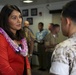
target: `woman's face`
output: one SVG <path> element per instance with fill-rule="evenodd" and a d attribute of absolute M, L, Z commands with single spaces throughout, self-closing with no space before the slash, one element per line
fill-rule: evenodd
<path fill-rule="evenodd" d="M 9 17 L 8 20 L 9 25 L 10 29 L 13 33 L 16 33 L 16 31 L 21 29 L 22 25 L 22 18 L 21 13 L 15 10 L 14 10 Z"/>

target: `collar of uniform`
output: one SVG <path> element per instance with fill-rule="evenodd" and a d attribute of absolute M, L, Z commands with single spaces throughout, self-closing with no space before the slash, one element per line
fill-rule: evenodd
<path fill-rule="evenodd" d="M 76 32 L 74 33 L 70 36 L 70 38 L 75 37 L 76 37 Z"/>

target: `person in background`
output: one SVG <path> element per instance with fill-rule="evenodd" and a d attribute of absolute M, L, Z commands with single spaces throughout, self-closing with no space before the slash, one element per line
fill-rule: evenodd
<path fill-rule="evenodd" d="M 67 36 L 68 38 L 68 39 L 64 41 L 57 45 L 53 53 L 52 58 L 52 64 L 50 70 L 50 75 L 76 75 L 76 9 L 75 11 L 76 7 L 76 0 L 68 2 L 66 5 L 65 4 L 62 10 L 61 17 L 61 27 L 63 35 Z"/>
<path fill-rule="evenodd" d="M 50 23 L 48 27 L 48 30 L 51 32 L 49 34 L 45 36 L 44 43 L 45 47 L 46 57 L 45 56 L 46 60 L 45 63 L 46 61 L 46 69 L 49 70 L 51 65 L 51 60 L 49 60 L 51 57 L 55 47 L 57 45 L 57 41 L 58 35 L 60 28 L 61 27 L 57 24 Z"/>
<path fill-rule="evenodd" d="M 20 10 L 17 6 L 13 5 L 5 5 L 2 9 L 0 13 L 0 75 L 31 75 L 31 71 L 30 66 L 27 55 L 28 55 L 28 49 L 26 41 L 24 38 L 24 36 L 23 31 L 21 27 L 22 27 L 22 15 Z"/>
<path fill-rule="evenodd" d="M 33 55 L 32 54 L 34 49 L 34 42 L 36 38 L 35 37 L 32 31 L 29 27 L 30 23 L 29 25 L 29 21 L 24 21 L 24 25 L 23 29 L 25 33 L 25 38 L 26 38 L 29 50 L 28 54 L 29 52 L 29 57 Z"/>
<path fill-rule="evenodd" d="M 38 28 L 39 30 L 36 34 L 37 44 L 38 42 L 37 47 L 37 48 L 39 55 L 38 57 L 39 61 L 39 66 L 40 66 L 39 70 L 43 70 L 43 72 L 46 68 L 45 67 L 45 54 L 44 41 L 45 36 L 48 34 L 48 31 L 42 27 L 44 27 L 44 24 L 41 22 L 38 23 Z"/>

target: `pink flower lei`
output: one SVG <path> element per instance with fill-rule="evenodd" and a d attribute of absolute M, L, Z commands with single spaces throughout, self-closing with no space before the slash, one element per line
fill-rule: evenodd
<path fill-rule="evenodd" d="M 27 43 L 24 37 L 22 40 L 21 40 L 23 48 L 22 48 L 14 43 L 14 42 L 8 35 L 1 27 L 0 29 L 0 33 L 3 34 L 3 35 L 6 39 L 7 41 L 14 50 L 14 51 L 20 53 L 23 57 L 24 55 L 24 57 L 28 55 L 28 48 Z"/>

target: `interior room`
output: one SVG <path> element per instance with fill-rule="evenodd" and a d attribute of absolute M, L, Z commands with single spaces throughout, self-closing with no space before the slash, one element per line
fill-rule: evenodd
<path fill-rule="evenodd" d="M 43 22 L 44 24 L 44 29 L 48 29 L 48 24 L 51 23 L 59 24 L 61 28 L 61 20 L 59 19 L 61 19 L 60 15 L 61 17 L 61 13 L 62 7 L 68 2 L 73 0 L 32 0 L 34 2 L 26 3 L 22 1 L 26 1 L 24 0 L 0 0 L 0 11 L 4 5 L 9 4 L 17 5 L 20 9 L 22 13 L 23 17 L 23 23 L 26 19 L 27 20 L 30 22 L 30 27 L 29 25 L 30 28 L 33 32 L 36 37 L 36 33 L 38 30 L 38 24 L 39 22 Z M 32 56 L 31 63 L 32 71 L 32 75 L 50 75 L 49 72 L 50 71 L 39 71 L 38 68 L 39 64 L 38 60 L 38 56 L 35 52 Z M 58 42 L 61 42 L 65 40 L 66 39 L 68 38 L 64 36 L 63 37 L 62 33 L 61 29 L 60 29 Z M 37 51 L 37 43 L 35 43 L 34 47 L 34 51 L 38 52 Z M 29 1 L 30 1 L 30 0 L 26 0 Z"/>

